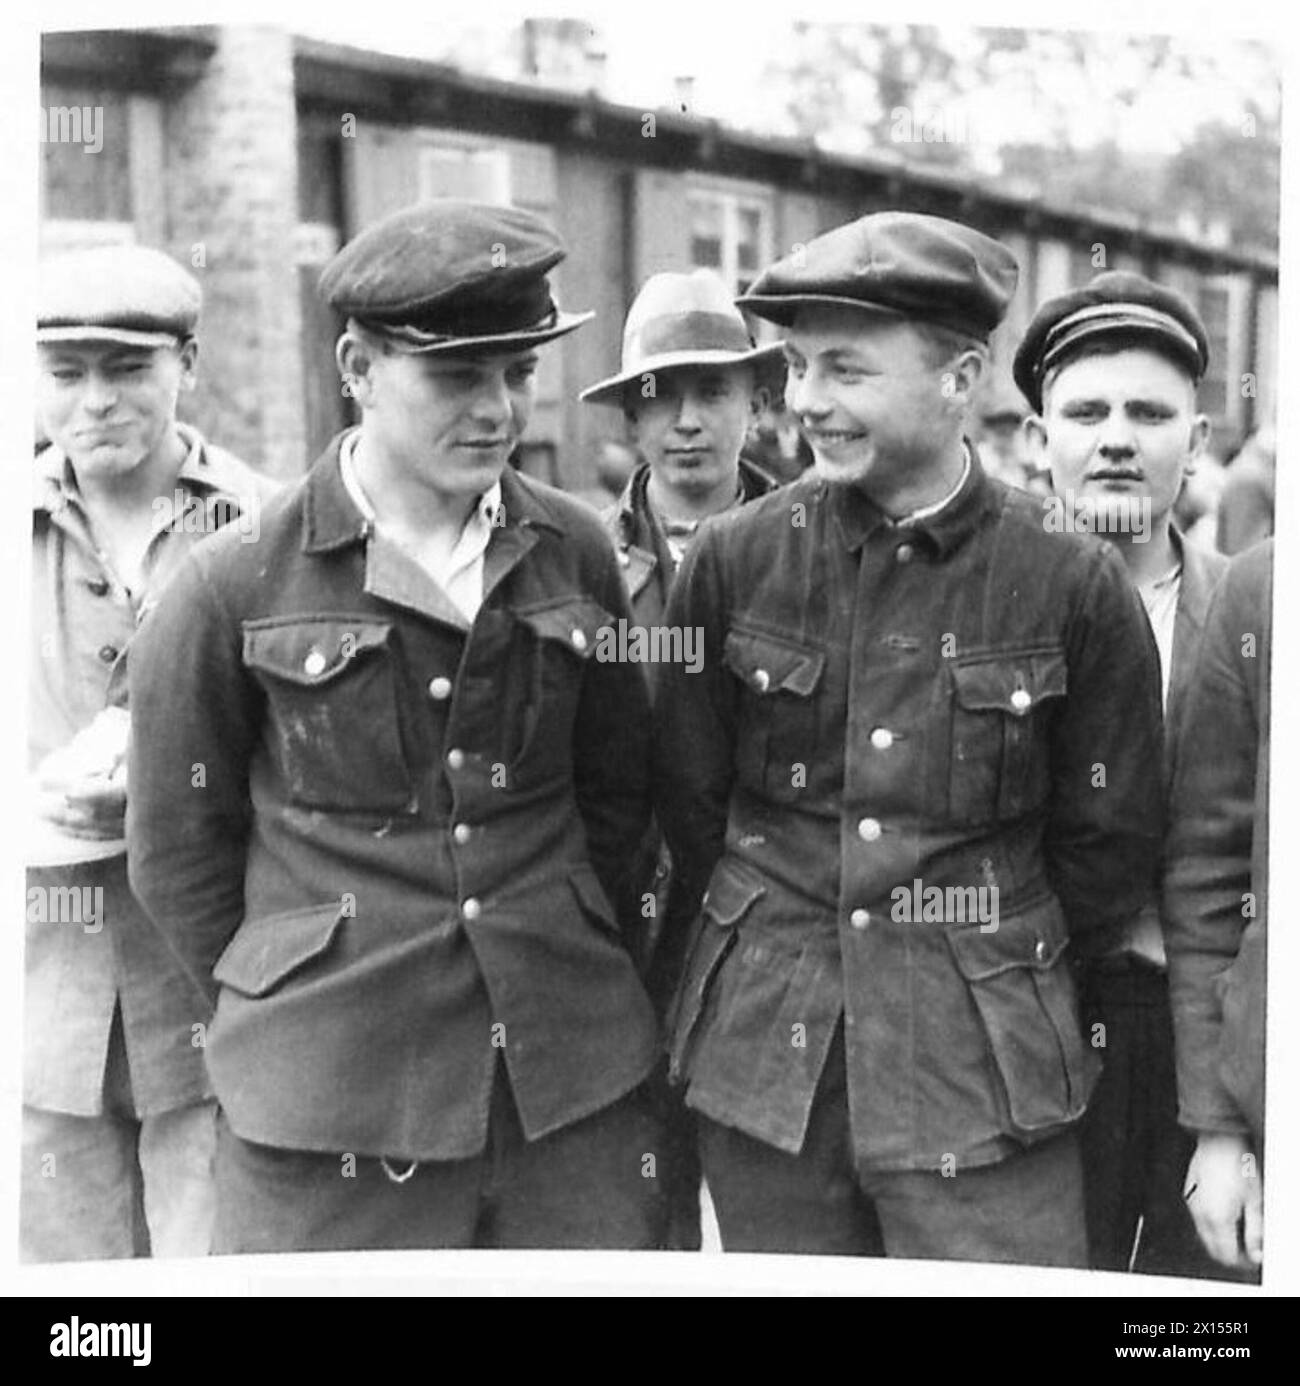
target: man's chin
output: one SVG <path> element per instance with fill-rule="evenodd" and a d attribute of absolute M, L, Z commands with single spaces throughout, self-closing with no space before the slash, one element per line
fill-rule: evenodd
<path fill-rule="evenodd" d="M 874 459 L 869 455 L 855 455 L 827 456 L 814 450 L 814 461 L 813 468 L 817 475 L 832 483 L 846 484 L 858 481 L 869 475 L 873 468 Z"/>

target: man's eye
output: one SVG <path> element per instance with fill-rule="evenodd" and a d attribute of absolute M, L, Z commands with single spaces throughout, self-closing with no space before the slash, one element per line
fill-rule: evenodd
<path fill-rule="evenodd" d="M 66 383 L 76 380 L 80 378 L 80 373 L 74 369 L 56 369 L 50 372 L 53 378 L 61 382 Z"/>
<path fill-rule="evenodd" d="M 517 386 L 526 384 L 535 377 L 537 368 L 533 365 L 514 368 L 507 374 L 511 384 Z"/>
<path fill-rule="evenodd" d="M 1086 407 L 1077 407 L 1064 411 L 1064 416 L 1068 421 L 1086 423 L 1096 422 L 1104 418 L 1104 411 L 1096 408 Z"/>

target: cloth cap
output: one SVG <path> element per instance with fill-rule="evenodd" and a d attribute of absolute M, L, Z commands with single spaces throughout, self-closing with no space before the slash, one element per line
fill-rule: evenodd
<path fill-rule="evenodd" d="M 196 278 L 163 252 L 138 245 L 96 247 L 65 253 L 42 262 L 38 275 L 37 344 L 97 341 L 152 348 L 174 345 L 195 333 L 203 294 Z"/>
<path fill-rule="evenodd" d="M 1004 245 L 963 224 L 927 215 L 893 211 L 872 214 L 822 234 L 766 269 L 738 301 L 740 307 L 770 321 L 789 327 L 800 308 L 815 305 L 843 305 L 946 327 L 984 342 L 1004 316 L 1018 283 L 1018 261 Z"/>
<path fill-rule="evenodd" d="M 554 229 L 541 218 L 517 208 L 445 198 L 416 204 L 373 224 L 344 246 L 322 271 L 318 288 L 325 302 L 337 312 L 389 341 L 395 349 L 412 353 L 506 351 L 546 342 L 570 332 L 595 315 L 561 313 L 552 297 L 547 273 L 565 258 L 566 250 Z"/>

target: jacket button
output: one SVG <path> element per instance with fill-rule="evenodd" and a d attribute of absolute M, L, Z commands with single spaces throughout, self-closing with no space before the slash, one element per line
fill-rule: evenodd
<path fill-rule="evenodd" d="M 99 649 L 98 656 L 103 663 L 110 664 L 114 663 L 118 657 L 119 652 L 118 648 L 112 645 L 105 645 Z"/>
<path fill-rule="evenodd" d="M 313 677 L 317 676 L 323 672 L 327 663 L 325 655 L 319 650 L 313 648 L 304 659 L 303 668 L 305 673 Z"/>
<path fill-rule="evenodd" d="M 879 839 L 882 834 L 882 826 L 878 820 L 869 817 L 861 820 L 858 825 L 858 834 L 864 841 L 873 842 Z"/>
<path fill-rule="evenodd" d="M 92 594 L 99 596 L 107 595 L 110 589 L 110 584 L 107 579 L 101 576 L 93 578 L 87 580 L 87 585 Z"/>
<path fill-rule="evenodd" d="M 574 628 L 571 633 L 571 641 L 575 649 L 579 651 L 585 651 L 588 645 L 588 640 L 586 634 L 580 629 Z"/>
<path fill-rule="evenodd" d="M 629 554 L 624 550 L 620 550 L 618 553 L 618 560 L 621 566 L 626 567 L 630 566 L 631 559 Z"/>
<path fill-rule="evenodd" d="M 905 543 L 899 546 L 896 551 L 896 560 L 901 564 L 905 564 L 910 562 L 914 556 L 915 550 L 913 545 Z"/>
<path fill-rule="evenodd" d="M 450 696 L 452 689 L 451 681 L 447 678 L 442 676 L 437 676 L 428 683 L 428 691 L 431 698 L 437 701 L 444 701 Z"/>
<path fill-rule="evenodd" d="M 470 825 L 463 823 L 459 823 L 454 826 L 452 835 L 455 842 L 459 845 L 464 845 L 468 843 L 472 836 L 473 830 Z"/>
<path fill-rule="evenodd" d="M 446 761 L 448 766 L 453 770 L 460 770 L 465 765 L 465 755 L 464 751 L 458 748 L 453 748 L 447 754 Z"/>
<path fill-rule="evenodd" d="M 1017 715 L 1024 715 L 1028 710 L 1032 701 L 1031 695 L 1023 688 L 1018 688 L 1011 694 L 1010 703 L 1013 710 Z"/>
<path fill-rule="evenodd" d="M 476 920 L 481 916 L 482 910 L 481 904 L 475 897 L 470 897 L 464 901 L 461 909 L 462 915 L 465 920 L 472 921 Z"/>
<path fill-rule="evenodd" d="M 1040 962 L 1044 961 L 1048 954 L 1048 948 L 1044 940 L 1040 939 L 1035 943 L 1034 953 L 1035 959 Z"/>
<path fill-rule="evenodd" d="M 878 749 L 887 749 L 893 745 L 894 735 L 888 728 L 878 727 L 872 730 L 870 734 L 871 745 Z"/>
<path fill-rule="evenodd" d="M 760 668 L 754 672 L 753 679 L 754 686 L 761 692 L 766 692 L 770 685 L 770 676 L 767 670 Z"/>
<path fill-rule="evenodd" d="M 850 917 L 850 923 L 853 928 L 857 930 L 864 930 L 870 925 L 870 912 L 864 908 L 857 908 L 852 911 Z"/>

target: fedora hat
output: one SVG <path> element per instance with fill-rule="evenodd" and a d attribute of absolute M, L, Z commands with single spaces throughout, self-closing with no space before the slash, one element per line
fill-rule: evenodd
<path fill-rule="evenodd" d="M 624 331 L 620 372 L 585 389 L 578 397 L 584 402 L 622 405 L 625 387 L 655 372 L 690 366 L 726 366 L 768 360 L 782 352 L 780 343 L 756 347 L 727 287 L 717 274 L 704 268 L 688 273 L 661 272 L 647 280 L 629 310 Z"/>

